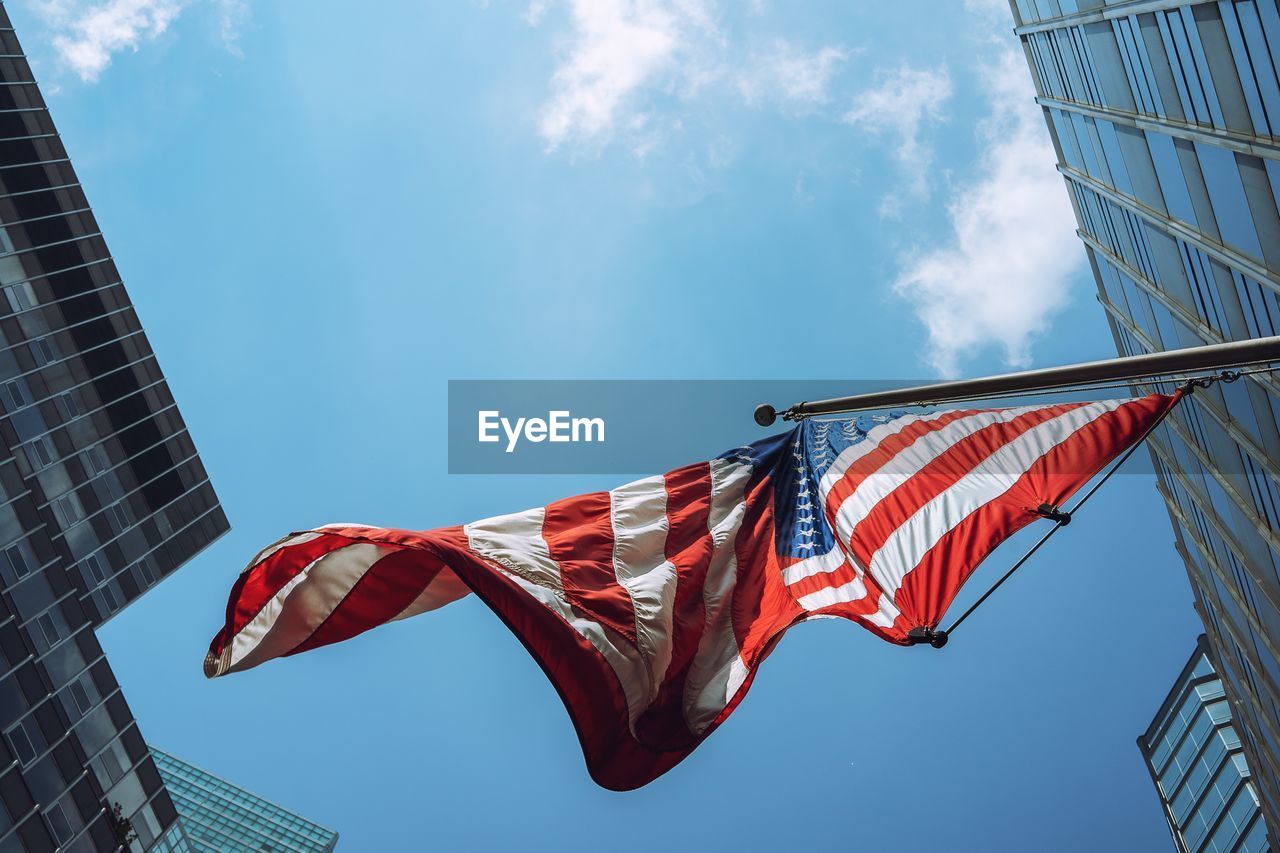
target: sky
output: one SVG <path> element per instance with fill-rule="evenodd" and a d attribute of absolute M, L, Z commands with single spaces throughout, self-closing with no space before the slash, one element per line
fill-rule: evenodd
<path fill-rule="evenodd" d="M 1080 517 L 939 650 L 893 648 L 848 622 L 822 621 L 789 632 L 735 715 L 675 771 L 631 794 L 602 791 L 587 777 L 572 727 L 549 682 L 500 623 L 474 598 L 334 646 L 209 683 L 200 668 L 235 576 L 256 550 L 287 532 L 337 520 L 422 529 L 457 524 L 619 484 L 617 476 L 449 476 L 445 444 L 447 380 L 480 378 L 891 379 L 971 375 L 1106 357 L 1114 352 L 1004 0 L 874 3 L 681 0 L 273 3 L 244 0 L 11 0 L 8 7 L 111 250 L 234 529 L 99 631 L 146 740 L 341 832 L 340 849 L 609 849 L 923 848 L 968 851 L 1161 849 L 1169 840 L 1136 745 L 1200 633 L 1165 511 L 1142 467 L 1107 484 Z M 708 457 L 759 433 L 747 410 L 703 442 Z M 1021 537 L 993 556 L 956 604 L 966 605 L 1020 553 Z"/>

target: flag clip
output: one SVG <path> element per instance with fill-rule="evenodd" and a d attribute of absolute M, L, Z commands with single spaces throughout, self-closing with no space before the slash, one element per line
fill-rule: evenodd
<path fill-rule="evenodd" d="M 926 627 L 919 627 L 908 630 L 907 639 L 910 645 L 928 644 L 935 648 L 939 649 L 946 645 L 948 638 L 947 632 Z"/>
<path fill-rule="evenodd" d="M 1071 513 L 1054 506 L 1045 503 L 1036 508 L 1036 512 L 1043 517 L 1056 522 L 1061 526 L 1065 526 L 1071 522 L 1072 517 Z"/>

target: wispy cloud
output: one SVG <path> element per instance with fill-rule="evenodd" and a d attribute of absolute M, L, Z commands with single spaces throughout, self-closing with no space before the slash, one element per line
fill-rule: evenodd
<path fill-rule="evenodd" d="M 36 0 L 32 6 L 48 32 L 48 38 L 62 67 L 89 83 L 96 82 L 111 63 L 114 56 L 125 51 L 137 51 L 145 44 L 162 36 L 194 0 Z M 237 53 L 240 30 L 249 13 L 248 0 L 208 0 L 215 9 L 220 37 L 229 50 Z"/>
<path fill-rule="evenodd" d="M 239 42 L 243 28 L 250 16 L 250 6 L 248 0 L 214 0 L 217 9 L 219 32 L 220 39 L 227 50 L 237 57 L 242 56 Z"/>
<path fill-rule="evenodd" d="M 719 6 L 712 0 L 567 0 L 568 29 L 551 82 L 551 94 L 540 113 L 539 130 L 550 151 L 565 145 L 600 146 L 622 136 L 636 153 L 650 152 L 663 135 L 662 123 L 678 128 L 682 112 L 700 98 L 733 96 L 753 105 L 767 101 L 791 105 L 817 105 L 826 102 L 832 74 L 850 53 L 837 45 L 825 45 L 809 51 L 783 39 L 772 38 L 764 48 L 752 50 L 732 39 L 720 23 Z M 542 25 L 554 3 L 550 0 L 532 0 L 524 16 L 532 26 Z"/>
<path fill-rule="evenodd" d="M 998 26 L 1002 25 L 1012 31 L 1013 23 L 1010 13 L 1010 5 L 1008 0 L 963 0 L 966 11 L 984 16 L 994 25 Z"/>
<path fill-rule="evenodd" d="M 541 115 L 540 131 L 552 149 L 571 137 L 587 140 L 597 139 L 613 129 L 627 101 L 645 86 L 657 83 L 667 89 L 682 70 L 681 54 L 687 54 L 697 43 L 695 31 L 705 15 L 701 6 L 620 0 L 574 0 L 571 7 L 573 34 L 565 55 L 553 77 L 553 96 Z"/>
<path fill-rule="evenodd" d="M 895 147 L 894 154 L 904 182 L 900 190 L 884 200 L 881 206 L 882 215 L 895 216 L 901 212 L 904 195 L 919 200 L 929 197 L 929 179 L 934 171 L 935 153 L 924 137 L 930 126 L 945 121 L 944 109 L 953 92 L 950 75 L 946 68 L 926 69 L 903 65 L 892 71 L 881 74 L 875 85 L 857 96 L 852 107 L 843 117 L 846 122 L 873 133 L 890 137 Z"/>
<path fill-rule="evenodd" d="M 956 85 L 946 65 L 889 64 L 842 111 L 832 109 L 844 69 L 860 51 L 837 44 L 804 45 L 751 28 L 768 24 L 750 15 L 729 24 L 716 0 L 531 0 L 525 20 L 545 29 L 550 21 L 564 28 L 559 58 L 538 128 L 549 150 L 600 148 L 615 142 L 643 159 L 677 136 L 693 147 L 699 110 L 729 106 L 775 107 L 787 112 L 815 112 L 846 124 L 889 145 L 898 171 L 895 190 L 881 202 L 881 215 L 893 219 L 928 202 L 940 189 L 936 130 L 947 122 Z M 892 289 L 912 304 L 928 335 L 927 361 L 940 373 L 954 376 L 968 358 L 993 345 L 1011 365 L 1026 365 L 1034 342 L 1071 298 L 1070 282 L 1082 263 L 1072 212 L 1054 165 L 1055 156 L 1034 101 L 1030 78 L 1015 42 L 996 35 L 1011 28 L 1007 0 L 964 0 L 975 29 L 990 60 L 979 73 L 988 111 L 976 129 L 979 152 L 966 181 L 948 187 L 946 227 L 935 240 L 901 256 Z M 688 167 L 692 183 L 704 182 L 723 157 L 705 157 Z M 813 197 L 806 180 L 794 185 L 797 204 Z"/>
<path fill-rule="evenodd" d="M 829 84 L 838 67 L 850 57 L 850 52 L 842 47 L 825 46 L 815 51 L 807 51 L 785 39 L 774 39 L 768 48 L 752 52 L 749 67 L 742 72 L 738 81 L 738 89 L 749 104 L 770 100 L 792 105 L 813 106 L 824 104 L 829 100 Z"/>
<path fill-rule="evenodd" d="M 535 27 L 539 26 L 543 18 L 551 6 L 550 0 L 530 0 L 526 10 L 525 17 L 526 22 L 531 26 Z"/>
<path fill-rule="evenodd" d="M 113 55 L 123 50 L 137 50 L 141 43 L 155 39 L 165 32 L 182 11 L 186 0 L 109 0 L 105 2 L 87 3 L 70 0 L 52 0 L 36 5 L 37 11 L 55 33 L 51 42 L 62 63 L 85 82 L 94 82 L 110 64 Z"/>
<path fill-rule="evenodd" d="M 929 361 L 941 375 L 956 375 L 964 359 L 989 346 L 998 346 L 1010 366 L 1028 365 L 1033 341 L 1048 328 L 1051 318 L 1071 299 L 1070 282 L 1085 258 L 1074 233 L 1074 216 L 1055 166 L 1056 158 L 1040 113 L 1032 101 L 1033 89 L 1023 58 L 1018 50 L 1001 46 L 997 60 L 981 75 L 990 100 L 990 112 L 977 131 L 982 148 L 974 182 L 955 187 L 949 206 L 950 233 L 946 243 L 904 257 L 904 269 L 894 285 L 897 292 L 911 302 L 929 334 Z"/>

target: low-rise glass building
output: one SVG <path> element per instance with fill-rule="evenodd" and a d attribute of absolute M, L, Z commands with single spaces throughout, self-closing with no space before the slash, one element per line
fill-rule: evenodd
<path fill-rule="evenodd" d="M 337 833 L 197 767 L 152 747 L 151 753 L 177 810 L 192 849 L 198 853 L 222 853 L 226 851 L 280 851 L 290 853 L 327 853 L 335 848 L 338 837 Z"/>
<path fill-rule="evenodd" d="M 1206 639 L 1202 634 L 1194 653 L 1183 669 L 1148 730 L 1137 741 L 1150 773 L 1177 849 L 1183 853 L 1262 853 L 1269 850 L 1266 826 L 1239 735 L 1233 726 L 1230 703 L 1209 657 Z"/>

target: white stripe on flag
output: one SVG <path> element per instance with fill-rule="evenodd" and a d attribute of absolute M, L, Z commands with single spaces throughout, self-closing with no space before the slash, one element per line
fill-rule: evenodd
<path fill-rule="evenodd" d="M 521 513 L 495 517 L 466 525 L 464 529 L 471 550 L 494 564 L 527 594 L 556 614 L 596 648 L 613 669 L 624 691 L 631 726 L 647 705 L 645 669 L 639 655 L 624 637 L 575 612 L 565 599 L 558 565 L 552 559 L 541 533 L 546 510 L 540 508 Z"/>
<path fill-rule="evenodd" d="M 390 621 L 397 621 L 436 609 L 468 595 L 471 591 L 448 566 L 442 568 L 413 601 Z"/>
<path fill-rule="evenodd" d="M 249 562 L 243 572 L 248 572 L 258 565 L 283 548 L 304 543 L 316 539 L 322 534 L 314 530 L 301 533 L 295 533 L 285 536 L 258 552 Z"/>
<path fill-rule="evenodd" d="M 724 708 L 741 685 L 746 669 L 742 662 L 732 619 L 732 600 L 737 578 L 736 540 L 745 514 L 745 490 L 754 466 L 713 459 L 711 465 L 711 500 L 708 523 L 714 546 L 703 591 L 705 614 L 704 629 L 684 686 L 684 717 L 691 731 L 699 735 Z"/>
<path fill-rule="evenodd" d="M 837 543 L 831 550 L 825 553 L 806 558 L 783 569 L 783 580 L 788 586 L 808 577 L 822 573 L 828 574 L 838 570 L 847 563 L 846 555 Z"/>
<path fill-rule="evenodd" d="M 1116 409 L 1126 401 L 1113 400 L 1098 402 L 1069 411 L 1034 427 L 1002 447 L 953 485 L 920 508 L 914 515 L 892 533 L 870 561 L 870 572 L 887 596 L 893 596 L 900 587 L 903 579 L 943 537 L 977 510 L 1006 492 L 1041 458 L 1054 447 L 1068 440 L 1080 429 L 1106 412 Z"/>
<path fill-rule="evenodd" d="M 857 578 L 838 587 L 830 587 L 821 589 L 797 599 L 799 605 L 810 611 L 834 605 L 862 600 L 869 594 L 865 583 L 864 576 L 860 574 Z M 888 595 L 881 595 L 877 611 L 859 617 L 881 627 L 890 627 L 900 613 L 896 606 Z"/>
<path fill-rule="evenodd" d="M 866 596 L 867 590 L 864 581 L 860 576 L 838 587 L 826 587 L 798 598 L 797 603 L 806 610 L 815 610 L 831 605 L 860 599 Z"/>
<path fill-rule="evenodd" d="M 370 543 L 356 543 L 333 550 L 314 561 L 282 587 L 262 609 L 233 639 L 230 658 L 230 668 L 246 669 L 264 661 L 287 653 L 307 639 L 328 617 L 375 562 L 392 551 Z"/>
<path fill-rule="evenodd" d="M 669 527 L 665 478 L 660 475 L 629 483 L 610 492 L 612 525 L 614 534 L 612 561 L 617 579 L 630 596 L 635 617 L 637 643 L 647 665 L 649 700 L 655 698 L 672 656 L 673 630 L 673 605 L 677 581 L 676 567 L 664 558 Z"/>
<path fill-rule="evenodd" d="M 932 421 L 950 413 L 943 411 L 921 415 L 907 415 L 877 426 L 869 430 L 865 438 L 842 451 L 823 476 L 819 485 L 819 496 L 824 504 L 831 489 L 837 481 L 843 478 L 850 467 L 858 460 L 876 450 L 883 441 L 914 423 Z"/>
<path fill-rule="evenodd" d="M 878 503 L 899 487 L 914 477 L 958 442 L 993 424 L 1006 423 L 1044 406 L 1032 406 L 1013 409 L 989 411 L 958 419 L 937 430 L 926 433 L 886 461 L 883 466 L 865 477 L 841 505 L 836 514 L 835 527 L 840 540 L 847 543 L 853 538 L 857 525 L 867 517 Z"/>

